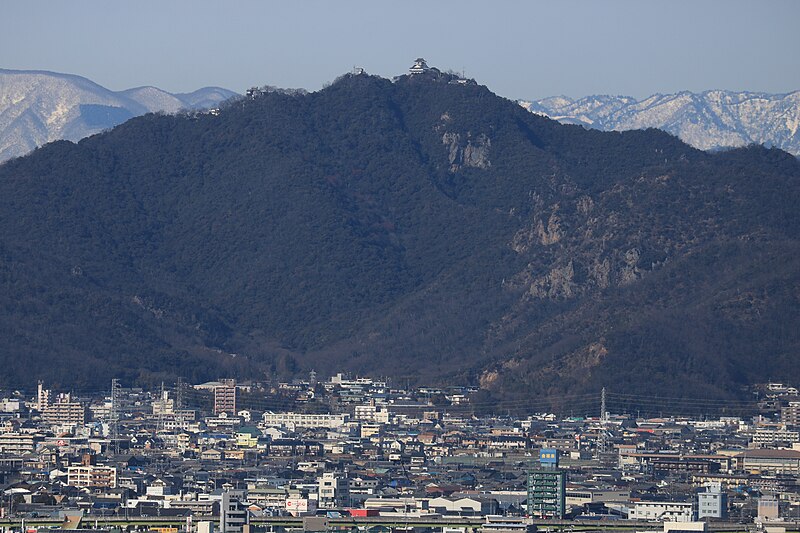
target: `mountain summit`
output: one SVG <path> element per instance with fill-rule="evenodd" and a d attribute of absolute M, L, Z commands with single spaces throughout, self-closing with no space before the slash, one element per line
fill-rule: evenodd
<path fill-rule="evenodd" d="M 95 386 L 115 375 L 128 382 L 153 382 L 181 376 L 194 381 L 229 374 L 256 377 L 342 370 L 427 382 L 474 383 L 493 396 L 573 394 L 608 386 L 619 392 L 714 397 L 735 396 L 748 383 L 794 375 L 800 370 L 800 248 L 800 163 L 786 152 L 755 147 L 717 154 L 702 152 L 659 130 L 607 133 L 559 123 L 531 113 L 471 81 L 431 69 L 389 80 L 361 73 L 342 76 L 324 90 L 308 94 L 266 90 L 226 104 L 218 114 L 147 115 L 75 144 L 60 141 L 0 166 L 0 349 L 6 384 L 43 379 L 60 384 Z"/>
<path fill-rule="evenodd" d="M 210 86 L 187 94 L 171 94 L 155 87 L 141 87 L 118 92 L 111 91 L 83 77 L 44 71 L 23 71 L 0 69 L 0 162 L 13 157 L 21 156 L 46 143 L 63 139 L 75 141 L 117 125 L 133 117 L 150 112 L 176 112 L 182 109 L 209 109 L 236 94 L 231 91 Z"/>

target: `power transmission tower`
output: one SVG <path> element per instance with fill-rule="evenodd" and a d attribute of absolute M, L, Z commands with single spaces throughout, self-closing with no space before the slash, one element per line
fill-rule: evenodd
<path fill-rule="evenodd" d="M 119 454 L 119 390 L 120 388 L 119 379 L 113 378 L 111 386 L 111 406 L 109 420 L 109 430 L 111 441 L 115 454 Z"/>
<path fill-rule="evenodd" d="M 160 405 L 159 412 L 158 425 L 156 431 L 156 435 L 163 432 L 164 428 L 164 418 L 167 404 L 166 400 L 164 383 L 163 380 L 161 384 L 160 399 L 159 398 Z"/>
<path fill-rule="evenodd" d="M 601 393 L 601 402 L 597 444 L 597 453 L 599 458 L 607 452 L 607 437 L 606 432 L 607 418 L 606 395 L 606 390 L 603 386 Z"/>
<path fill-rule="evenodd" d="M 601 393 L 601 409 L 600 418 L 603 425 L 607 422 L 607 418 L 606 395 L 606 390 L 603 386 Z"/>
<path fill-rule="evenodd" d="M 183 409 L 183 390 L 184 386 L 183 379 L 179 377 L 176 384 L 176 395 L 175 408 L 177 412 Z"/>

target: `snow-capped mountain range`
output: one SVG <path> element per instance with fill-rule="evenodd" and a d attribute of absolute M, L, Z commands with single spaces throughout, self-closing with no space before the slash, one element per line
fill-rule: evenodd
<path fill-rule="evenodd" d="M 171 113 L 184 109 L 211 109 L 237 93 L 229 90 L 215 87 L 206 87 L 190 93 L 172 94 L 155 87 L 140 87 L 117 92 L 109 90 L 81 76 L 43 71 L 27 71 L 0 69 L 0 161 L 23 155 L 37 147 L 55 140 L 64 139 L 75 141 L 119 124 L 135 116 L 158 111 Z"/>
<path fill-rule="evenodd" d="M 625 130 L 651 128 L 659 128 L 675 135 L 692 146 L 705 150 L 714 150 L 742 146 L 754 143 L 783 149 L 795 155 L 800 155 L 800 91 L 784 94 L 774 94 L 713 90 L 700 93 L 682 92 L 667 95 L 657 94 L 641 100 L 632 97 L 596 95 L 575 99 L 563 96 L 550 97 L 533 101 L 519 101 L 521 105 L 532 112 L 544 115 L 564 123 L 573 123 L 603 130 Z"/>

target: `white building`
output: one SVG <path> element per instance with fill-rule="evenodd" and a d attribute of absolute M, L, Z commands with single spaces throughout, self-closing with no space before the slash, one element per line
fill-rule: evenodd
<path fill-rule="evenodd" d="M 318 507 L 323 509 L 349 506 L 349 480 L 343 475 L 331 472 L 327 472 L 318 478 Z"/>
<path fill-rule="evenodd" d="M 51 391 L 47 389 L 44 389 L 43 382 L 39 380 L 37 390 L 37 410 L 42 411 L 49 406 L 51 398 Z"/>
<path fill-rule="evenodd" d="M 262 415 L 262 425 L 265 427 L 284 427 L 292 429 L 299 428 L 320 428 L 335 429 L 340 428 L 348 423 L 350 418 L 349 414 L 311 414 L 290 412 L 282 413 L 277 413 L 269 411 Z"/>
<path fill-rule="evenodd" d="M 175 404 L 174 399 L 169 398 L 169 391 L 164 390 L 160 395 L 152 404 L 152 412 L 154 416 L 167 415 L 173 415 L 175 411 Z"/>
<path fill-rule="evenodd" d="M 67 469 L 67 484 L 76 487 L 95 487 L 116 488 L 117 484 L 117 470 L 113 467 L 97 465 L 81 465 L 79 466 L 69 466 Z"/>
<path fill-rule="evenodd" d="M 785 428 L 757 428 L 753 435 L 752 442 L 758 447 L 770 446 L 778 443 L 795 443 L 800 442 L 800 432 L 788 430 Z"/>
<path fill-rule="evenodd" d="M 355 420 L 362 422 L 387 424 L 389 422 L 390 414 L 386 407 L 373 405 L 359 405 L 354 407 L 354 416 Z"/>
<path fill-rule="evenodd" d="M 424 58 L 417 58 L 414 63 L 409 69 L 409 74 L 413 74 L 412 75 L 424 73 L 430 69 L 427 64 Z"/>
<path fill-rule="evenodd" d="M 715 484 L 708 487 L 706 492 L 702 492 L 697 494 L 698 502 L 698 519 L 707 518 L 727 518 L 727 494 L 722 491 L 721 484 Z"/>
<path fill-rule="evenodd" d="M 641 501 L 636 503 L 634 508 L 630 514 L 629 519 L 633 520 L 654 521 L 687 522 L 693 521 L 693 504 L 688 502 L 661 502 Z"/>

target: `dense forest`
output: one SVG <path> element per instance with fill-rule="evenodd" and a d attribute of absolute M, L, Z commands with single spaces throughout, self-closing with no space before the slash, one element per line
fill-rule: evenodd
<path fill-rule="evenodd" d="M 473 82 L 437 72 L 389 80 L 363 74 L 343 76 L 321 91 L 309 94 L 275 91 L 227 102 L 217 114 L 146 115 L 78 143 L 56 142 L 0 166 L 0 351 L 2 385 L 30 386 L 38 378 L 60 386 L 101 388 L 112 377 L 143 384 L 182 377 L 195 381 L 224 376 L 259 379 L 300 373 L 346 371 L 420 382 L 478 384 L 486 398 L 570 395 L 607 386 L 626 393 L 723 398 L 737 396 L 745 385 L 770 379 L 791 380 L 800 371 L 800 240 L 800 163 L 786 152 L 755 147 L 714 154 L 699 151 L 658 130 L 607 133 L 564 125 L 530 113 Z"/>

